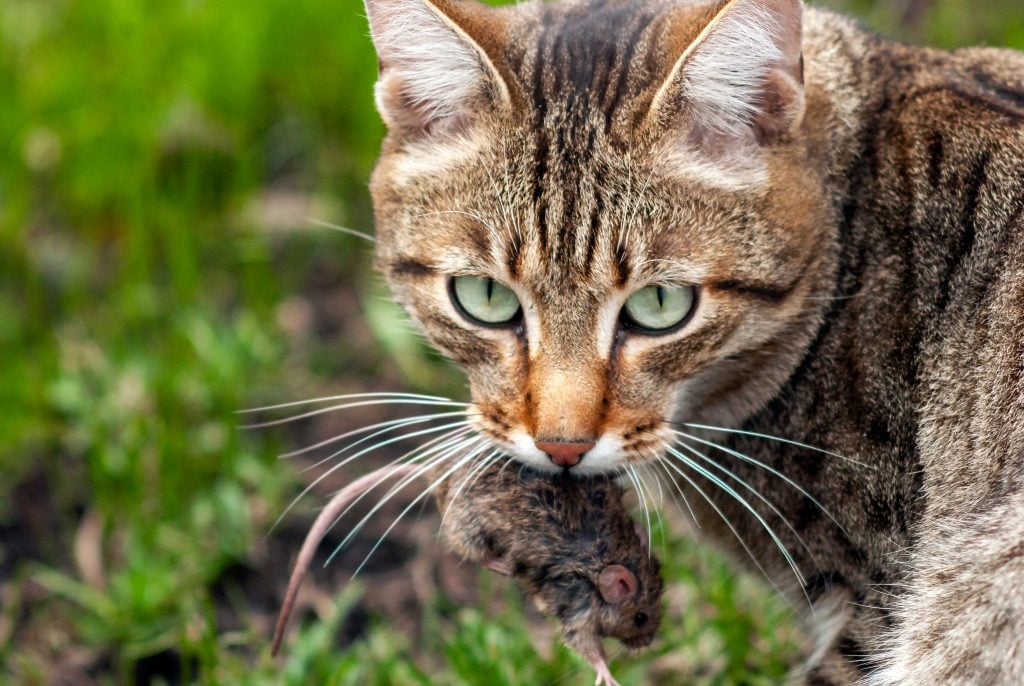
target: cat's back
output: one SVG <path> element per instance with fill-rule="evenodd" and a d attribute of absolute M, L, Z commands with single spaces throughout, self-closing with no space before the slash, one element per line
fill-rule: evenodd
<path fill-rule="evenodd" d="M 846 330 L 836 343 L 860 349 L 877 375 L 871 385 L 858 386 L 872 402 L 901 408 L 914 427 L 906 445 L 923 463 L 937 503 L 951 506 L 977 499 L 986 489 L 999 487 L 999 480 L 964 478 L 964 474 L 1007 474 L 1014 471 L 994 456 L 1021 456 L 1024 434 L 1015 420 L 1024 401 L 1021 365 L 1024 351 L 1024 53 L 1010 49 L 972 48 L 951 51 L 892 42 L 832 13 L 810 9 L 806 12 L 804 42 L 810 135 L 818 138 L 833 188 L 844 295 L 853 297 L 834 306 L 830 318 L 848 317 L 847 325 L 830 324 L 832 331 Z M 845 353 L 835 358 L 842 367 Z"/>
<path fill-rule="evenodd" d="M 912 342 L 920 352 L 915 370 L 919 382 L 916 401 L 921 422 L 918 443 L 932 490 L 942 493 L 932 513 L 961 511 L 984 494 L 999 492 L 1024 465 L 1024 430 L 1017 421 L 1024 399 L 1024 193 L 1024 53 L 1008 49 L 976 48 L 948 51 L 878 42 L 874 59 L 882 79 L 876 92 L 874 112 L 864 118 L 870 130 L 864 173 L 880 177 L 873 216 L 885 222 L 886 239 L 893 247 L 893 260 L 903 261 L 904 289 L 911 294 L 899 315 L 909 318 L 918 332 Z M 992 475 L 980 480 L 963 478 L 965 473 Z"/>

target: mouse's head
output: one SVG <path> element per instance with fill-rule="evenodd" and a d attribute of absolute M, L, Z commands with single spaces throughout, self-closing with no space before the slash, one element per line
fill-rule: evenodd
<path fill-rule="evenodd" d="M 660 625 L 662 611 L 661 598 L 663 587 L 658 559 L 653 556 L 645 556 L 641 562 L 634 567 L 637 573 L 620 564 L 611 564 L 603 569 L 597 578 L 597 586 L 601 599 L 599 610 L 599 635 L 615 638 L 631 649 L 650 645 Z"/>

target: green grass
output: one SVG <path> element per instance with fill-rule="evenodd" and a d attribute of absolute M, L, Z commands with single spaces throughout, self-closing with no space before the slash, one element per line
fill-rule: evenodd
<path fill-rule="evenodd" d="M 370 102 L 376 67 L 359 4 L 351 0 L 88 0 L 5 0 L 0 5 L 0 444 L 0 683 L 53 684 L 53 661 L 104 683 L 134 683 L 142 665 L 172 654 L 182 684 L 457 684 L 590 683 L 581 661 L 556 644 L 535 643 L 517 597 L 492 588 L 478 607 L 454 607 L 442 596 L 425 609 L 420 635 L 403 635 L 376 616 L 367 635 L 340 651 L 336 637 L 359 593 L 353 585 L 318 622 L 305 622 L 280 664 L 267 654 L 268 637 L 243 590 L 221 585 L 227 569 L 254 564 L 272 522 L 299 486 L 295 470 L 275 457 L 282 447 L 280 435 L 239 431 L 236 410 L 265 402 L 302 398 L 324 389 L 363 390 L 371 386 L 461 394 L 461 379 L 404 330 L 367 267 L 366 248 L 355 239 L 309 227 L 305 215 L 365 229 L 372 223 L 365 186 L 383 130 Z M 775 683 L 800 647 L 790 611 L 754 580 L 730 575 L 721 559 L 671 535 L 664 558 L 674 604 L 656 649 L 615 666 L 624 683 Z M 909 34 L 948 46 L 977 42 L 1024 46 L 1024 16 L 1005 2 L 941 2 Z M 357 329 L 309 336 L 293 324 L 297 293 L 347 292 Z M 846 5 L 897 35 L 891 4 L 859 0 Z"/>

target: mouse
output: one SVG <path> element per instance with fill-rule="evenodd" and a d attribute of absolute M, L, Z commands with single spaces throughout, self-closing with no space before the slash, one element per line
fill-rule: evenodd
<path fill-rule="evenodd" d="M 353 501 L 387 480 L 398 479 L 407 481 L 425 475 L 434 486 L 433 494 L 442 514 L 440 538 L 451 551 L 464 559 L 515 579 L 527 599 L 543 614 L 557 620 L 564 643 L 584 658 L 597 673 L 596 685 L 618 686 L 607 664 L 602 638 L 615 638 L 628 647 L 640 648 L 650 644 L 660 627 L 662 583 L 659 560 L 648 550 L 646 531 L 633 521 L 625 505 L 622 485 L 605 477 L 582 478 L 565 473 L 545 474 L 503 462 L 470 464 L 448 473 L 449 478 L 436 481 L 418 465 L 405 464 L 382 467 L 352 482 L 332 497 L 311 526 L 296 561 L 277 620 L 271 652 L 276 655 L 303 578 L 320 541 Z"/>
<path fill-rule="evenodd" d="M 557 620 L 565 644 L 583 657 L 597 671 L 597 684 L 615 686 L 602 645 L 602 638 L 615 638 L 631 649 L 650 645 L 660 627 L 662 584 L 659 559 L 650 552 L 646 531 L 632 519 L 624 502 L 624 490 L 618 482 L 604 476 L 580 477 L 564 471 L 553 475 L 507 464 L 493 463 L 482 469 L 469 468 L 438 486 L 434 494 L 442 514 L 441 537 L 449 548 L 461 557 L 516 579 L 525 595 L 541 613 Z"/>

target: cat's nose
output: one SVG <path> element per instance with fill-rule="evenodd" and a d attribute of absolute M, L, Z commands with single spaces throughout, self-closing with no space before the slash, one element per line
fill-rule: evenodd
<path fill-rule="evenodd" d="M 537 448 L 546 453 L 555 465 L 563 467 L 572 467 L 580 462 L 584 454 L 595 446 L 594 442 L 539 441 L 538 441 L 536 444 Z"/>

